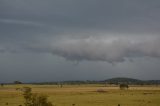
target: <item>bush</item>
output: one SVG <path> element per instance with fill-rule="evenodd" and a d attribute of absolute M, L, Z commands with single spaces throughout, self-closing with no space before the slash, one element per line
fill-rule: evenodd
<path fill-rule="evenodd" d="M 53 106 L 52 103 L 47 101 L 47 96 L 43 95 L 33 94 L 31 91 L 33 90 L 29 87 L 24 87 L 23 90 L 24 93 L 23 94 L 25 100 L 24 105 L 27 106 Z"/>
<path fill-rule="evenodd" d="M 12 83 L 17 84 L 21 84 L 23 83 L 19 81 L 15 81 Z"/>
<path fill-rule="evenodd" d="M 5 84 L 1 83 L 1 87 L 5 86 L 3 85 Z"/>
<path fill-rule="evenodd" d="M 120 84 L 120 86 L 119 86 L 121 90 L 126 89 L 130 88 L 129 87 L 128 84 Z"/>

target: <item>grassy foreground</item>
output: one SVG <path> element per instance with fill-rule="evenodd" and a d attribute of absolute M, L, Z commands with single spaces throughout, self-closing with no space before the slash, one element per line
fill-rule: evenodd
<path fill-rule="evenodd" d="M 24 99 L 23 98 L 22 91 L 15 89 L 18 88 L 27 87 L 31 87 L 33 91 L 33 93 L 44 94 L 48 96 L 48 101 L 52 102 L 55 106 L 118 106 L 119 103 L 120 105 L 121 106 L 160 106 L 160 86 L 149 86 L 137 87 L 135 86 L 131 87 L 127 90 L 121 90 L 120 91 L 118 87 L 113 87 L 107 86 L 109 87 L 104 87 L 104 85 L 64 85 L 62 88 L 56 85 L 5 85 L 4 87 L 0 87 L 0 106 L 19 106 L 20 104 L 23 106 Z"/>

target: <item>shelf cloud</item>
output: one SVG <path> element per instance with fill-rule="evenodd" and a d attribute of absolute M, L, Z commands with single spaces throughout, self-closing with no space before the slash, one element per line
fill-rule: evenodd
<path fill-rule="evenodd" d="M 111 36 L 105 37 L 89 36 L 91 37 L 80 38 L 76 38 L 64 37 L 57 39 L 52 40 L 52 39 L 46 41 L 42 40 L 40 40 L 37 42 L 27 43 L 23 44 L 23 42 L 21 45 L 16 43 L 5 46 L 0 48 L 0 52 L 2 53 L 7 52 L 15 53 L 20 52 L 25 52 L 44 53 L 48 53 L 59 56 L 63 57 L 68 60 L 73 61 L 81 61 L 85 60 L 90 61 L 105 61 L 110 63 L 121 62 L 122 62 L 128 59 L 138 58 L 145 57 L 156 58 L 160 58 L 160 37 L 158 36 L 133 36 Z"/>
<path fill-rule="evenodd" d="M 160 41 L 159 43 L 160 37 L 150 37 L 146 38 L 138 37 L 108 37 L 104 38 L 104 37 L 99 38 L 95 37 L 88 37 L 90 38 L 80 39 L 67 39 L 58 41 L 58 43 L 54 44 L 53 53 L 54 54 L 61 56 L 67 59 L 68 60 L 74 60 L 79 61 L 83 60 L 96 61 L 116 62 L 120 62 L 125 61 L 126 58 L 130 58 L 146 56 L 151 57 L 160 57 Z"/>

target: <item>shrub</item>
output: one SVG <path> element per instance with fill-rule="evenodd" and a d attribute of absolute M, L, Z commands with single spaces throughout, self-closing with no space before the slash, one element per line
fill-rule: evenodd
<path fill-rule="evenodd" d="M 25 100 L 24 105 L 27 106 L 53 106 L 51 102 L 48 102 L 47 97 L 48 96 L 43 95 L 33 94 L 31 91 L 33 90 L 29 87 L 24 87 L 23 90 L 24 93 L 23 94 Z"/>
<path fill-rule="evenodd" d="M 17 84 L 21 84 L 23 83 L 19 81 L 15 81 L 12 83 Z"/>
<path fill-rule="evenodd" d="M 119 86 L 121 90 L 126 89 L 130 88 L 129 87 L 128 84 L 120 84 L 120 86 Z"/>
<path fill-rule="evenodd" d="M 5 84 L 1 83 L 1 87 L 5 86 L 3 85 Z"/>

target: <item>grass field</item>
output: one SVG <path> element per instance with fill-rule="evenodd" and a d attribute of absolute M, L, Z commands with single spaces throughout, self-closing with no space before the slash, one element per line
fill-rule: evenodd
<path fill-rule="evenodd" d="M 97 85 L 91 84 L 89 85 L 64 85 L 62 88 L 56 85 L 5 85 L 4 87 L 0 87 L 0 106 L 19 106 L 20 104 L 23 106 L 24 99 L 23 98 L 22 91 L 16 90 L 16 88 L 29 87 L 31 87 L 34 93 L 43 94 L 47 95 L 48 97 L 48 101 L 50 101 L 56 106 L 118 106 L 119 103 L 120 105 L 121 106 L 160 106 L 160 86 L 133 86 L 131 87 L 127 90 L 119 90 L 119 87 L 113 86 L 108 86 L 104 87 L 104 85 Z M 96 91 L 101 91 L 99 92 Z"/>

